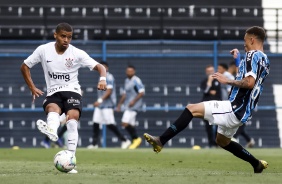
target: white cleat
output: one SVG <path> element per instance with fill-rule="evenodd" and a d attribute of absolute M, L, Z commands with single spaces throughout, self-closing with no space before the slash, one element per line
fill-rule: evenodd
<path fill-rule="evenodd" d="M 131 141 L 127 139 L 126 141 L 122 141 L 121 146 L 122 149 L 126 149 L 131 145 Z"/>
<path fill-rule="evenodd" d="M 91 144 L 87 146 L 87 149 L 98 149 L 100 147 L 97 145 L 93 145 Z"/>
<path fill-rule="evenodd" d="M 47 123 L 42 120 L 38 119 L 40 120 L 37 120 L 36 124 L 39 131 L 44 134 L 48 136 L 50 140 L 54 141 L 54 142 L 58 140 L 58 138 L 57 133 L 56 133 L 51 129 L 50 128 L 47 124 Z"/>
<path fill-rule="evenodd" d="M 73 169 L 67 172 L 69 174 L 77 174 L 79 172 L 77 170 Z"/>

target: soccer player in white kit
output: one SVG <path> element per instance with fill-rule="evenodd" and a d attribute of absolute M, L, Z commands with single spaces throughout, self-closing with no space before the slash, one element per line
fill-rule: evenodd
<path fill-rule="evenodd" d="M 185 109 L 179 117 L 162 135 L 158 137 L 145 133 L 144 136 L 147 142 L 148 142 L 152 145 L 155 152 L 160 152 L 165 144 L 176 135 L 186 128 L 193 118 L 203 118 L 207 120 L 212 124 L 218 125 L 216 140 L 216 143 L 221 147 L 235 156 L 249 163 L 253 168 L 254 173 L 260 173 L 269 166 L 265 160 L 259 160 L 255 157 L 238 143 L 230 140 L 238 128 L 238 127 L 247 122 L 252 118 L 252 111 L 256 106 L 263 89 L 263 83 L 269 74 L 270 66 L 270 62 L 266 54 L 264 54 L 263 45 L 266 35 L 265 31 L 262 27 L 254 26 L 247 29 L 244 38 L 244 46 L 246 53 L 244 60 L 241 61 L 239 66 L 237 75 L 235 80 L 231 80 L 222 74 L 218 72 L 212 75 L 213 78 L 218 80 L 221 83 L 231 85 L 232 89 L 228 100 L 224 101 L 210 101 L 194 104 L 188 104 Z M 237 48 L 230 51 L 232 55 L 237 55 Z"/>
<path fill-rule="evenodd" d="M 21 72 L 31 92 L 32 92 L 33 100 L 37 97 L 44 94 L 44 92 L 37 88 L 33 82 L 31 77 L 30 70 L 36 64 L 41 63 L 44 73 L 47 89 L 47 94 L 45 99 L 43 102 L 43 107 L 47 116 L 47 123 L 39 119 L 36 123 L 37 127 L 41 132 L 49 137 L 53 142 L 58 140 L 57 130 L 60 125 L 60 114 L 65 113 L 68 118 L 66 123 L 68 132 L 68 144 L 67 146 L 68 150 L 75 154 L 78 140 L 78 133 L 77 126 L 82 110 L 82 101 L 81 90 L 78 79 L 78 69 L 81 67 L 87 67 L 91 70 L 97 70 L 100 75 L 100 80 L 98 83 L 97 88 L 101 90 L 106 90 L 106 71 L 104 67 L 93 59 L 85 52 L 77 48 L 70 44 L 72 39 L 73 31 L 72 27 L 67 23 L 61 23 L 57 25 L 54 35 L 56 42 L 50 42 L 39 46 L 24 62 L 21 66 Z M 68 172 L 71 173 L 78 173 L 74 169 Z"/>

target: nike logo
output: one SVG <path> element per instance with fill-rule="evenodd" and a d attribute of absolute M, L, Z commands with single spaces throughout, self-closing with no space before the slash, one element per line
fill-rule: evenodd
<path fill-rule="evenodd" d="M 73 104 L 73 106 L 79 105 L 81 104 Z"/>
<path fill-rule="evenodd" d="M 47 60 L 47 63 L 52 62 L 52 61 Z"/>
<path fill-rule="evenodd" d="M 70 141 L 74 141 L 75 139 L 71 140 L 67 140 Z"/>

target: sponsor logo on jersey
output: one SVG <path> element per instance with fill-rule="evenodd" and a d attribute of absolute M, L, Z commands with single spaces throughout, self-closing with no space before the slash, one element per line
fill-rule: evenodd
<path fill-rule="evenodd" d="M 65 80 L 67 83 L 70 79 L 70 75 L 67 73 L 56 73 L 52 72 L 52 73 L 49 71 L 48 70 L 49 77 L 55 79 L 61 80 Z"/>
<path fill-rule="evenodd" d="M 73 65 L 73 59 L 69 58 L 67 60 L 66 58 L 66 62 L 65 65 L 68 69 L 72 67 Z"/>
<path fill-rule="evenodd" d="M 47 64 L 48 63 L 53 61 L 47 60 Z"/>

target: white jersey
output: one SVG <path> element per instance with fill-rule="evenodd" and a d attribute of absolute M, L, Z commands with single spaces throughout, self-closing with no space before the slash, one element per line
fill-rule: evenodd
<path fill-rule="evenodd" d="M 46 44 L 40 45 L 24 62 L 30 69 L 35 65 L 41 62 L 44 71 L 45 79 L 47 87 L 47 97 L 57 92 L 62 91 L 70 91 L 78 93 L 81 95 L 81 91 L 78 79 L 78 69 L 81 67 L 88 67 L 91 71 L 98 63 L 93 59 L 84 51 L 77 48 L 70 44 L 65 52 L 61 55 L 56 52 L 55 46 L 55 42 L 51 42 Z"/>

